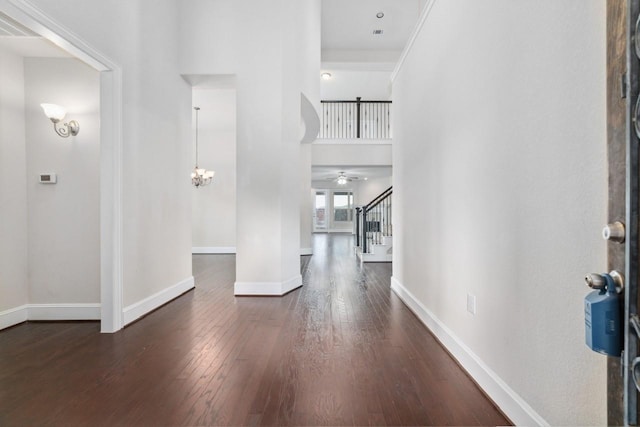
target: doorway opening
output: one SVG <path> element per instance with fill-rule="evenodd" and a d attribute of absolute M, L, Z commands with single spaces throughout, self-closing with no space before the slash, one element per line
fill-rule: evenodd
<path fill-rule="evenodd" d="M 75 320 L 86 318 L 91 320 L 100 319 L 102 332 L 115 332 L 123 327 L 122 298 L 122 137 L 121 133 L 122 89 L 122 75 L 120 67 L 76 35 L 71 33 L 41 11 L 26 3 L 0 2 L 0 13 L 34 37 L 41 37 L 99 73 L 99 99 L 94 121 L 92 117 L 85 117 L 85 127 L 80 120 L 80 136 L 84 137 L 93 133 L 99 144 L 98 155 L 99 182 L 96 186 L 99 192 L 99 209 L 97 209 L 99 229 L 96 233 L 99 247 L 98 275 L 99 287 L 99 303 L 83 304 L 67 304 L 58 300 L 38 306 L 27 301 L 15 307 L 0 307 L 0 325 L 20 323 L 37 313 L 39 320 Z M 70 245 L 72 240 L 61 239 L 60 245 Z M 64 182 L 70 186 L 78 182 L 70 179 Z M 43 170 L 36 173 L 51 173 L 56 171 Z M 46 117 L 42 114 L 42 120 L 47 121 Z M 81 110 L 74 113 L 81 116 Z M 60 187 L 63 182 L 60 176 Z M 73 106 L 69 105 L 70 113 Z M 40 102 L 50 102 L 44 99 Z"/>

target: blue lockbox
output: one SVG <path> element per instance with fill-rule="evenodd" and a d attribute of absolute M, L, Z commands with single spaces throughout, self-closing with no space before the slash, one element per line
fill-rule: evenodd
<path fill-rule="evenodd" d="M 610 275 L 604 274 L 606 286 L 602 289 L 591 292 L 585 298 L 585 316 L 586 344 L 594 351 L 613 357 L 620 357 L 623 347 L 622 314 L 620 304 L 620 299 L 617 293 L 614 281 Z"/>

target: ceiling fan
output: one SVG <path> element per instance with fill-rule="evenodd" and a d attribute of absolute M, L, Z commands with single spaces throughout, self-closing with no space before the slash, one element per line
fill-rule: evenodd
<path fill-rule="evenodd" d="M 345 172 L 339 172 L 337 178 L 327 178 L 327 180 L 335 181 L 336 182 L 340 185 L 344 185 L 354 180 L 360 179 L 356 176 L 347 176 Z"/>

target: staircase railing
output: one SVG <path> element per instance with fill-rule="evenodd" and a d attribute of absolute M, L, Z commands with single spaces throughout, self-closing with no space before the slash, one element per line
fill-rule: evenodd
<path fill-rule="evenodd" d="M 391 139 L 390 108 L 392 101 L 364 101 L 358 96 L 355 101 L 351 100 L 322 100 L 322 121 L 318 137 L 320 139 Z"/>
<path fill-rule="evenodd" d="M 384 237 L 392 236 L 392 191 L 393 187 L 390 187 L 383 192 L 366 205 L 361 207 L 356 207 L 356 246 L 361 248 L 362 253 L 368 253 L 368 248 L 373 244 L 381 244 Z"/>

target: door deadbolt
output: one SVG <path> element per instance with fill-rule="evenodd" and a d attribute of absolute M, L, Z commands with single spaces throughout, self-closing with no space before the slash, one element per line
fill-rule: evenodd
<path fill-rule="evenodd" d="M 594 273 L 590 273 L 585 276 L 585 281 L 588 286 L 593 289 L 600 290 L 604 289 L 606 285 L 605 279 L 602 274 Z M 615 284 L 617 293 L 622 293 L 624 286 L 624 276 L 616 270 L 614 270 L 609 273 Z"/>
<path fill-rule="evenodd" d="M 619 243 L 623 243 L 625 240 L 625 224 L 619 221 L 616 222 L 609 224 L 604 227 L 602 231 L 602 235 L 605 240 L 609 240 L 613 242 Z"/>

